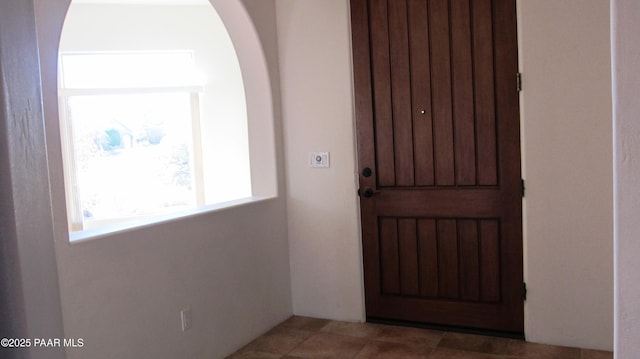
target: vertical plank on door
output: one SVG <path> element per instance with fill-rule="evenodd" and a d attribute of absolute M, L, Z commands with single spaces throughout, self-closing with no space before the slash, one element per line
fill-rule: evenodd
<path fill-rule="evenodd" d="M 480 282 L 479 275 L 480 268 L 479 264 L 478 243 L 478 228 L 476 220 L 458 220 L 458 234 L 460 250 L 459 254 L 461 290 L 461 299 L 467 301 L 479 301 Z"/>
<path fill-rule="evenodd" d="M 437 220 L 438 246 L 439 298 L 459 299 L 458 266 L 458 250 L 456 220 Z"/>
<path fill-rule="evenodd" d="M 399 281 L 400 277 L 399 249 L 398 242 L 398 231 L 397 220 L 392 218 L 380 218 L 380 246 L 381 284 L 382 293 L 389 294 L 400 294 L 400 285 Z"/>
<path fill-rule="evenodd" d="M 391 87 L 391 80 L 388 15 L 387 8 L 387 0 L 370 0 L 371 40 L 371 54 L 373 93 L 375 109 L 375 136 L 378 185 L 383 186 L 395 186 L 394 140 L 392 118 Z"/>
<path fill-rule="evenodd" d="M 402 295 L 418 296 L 419 292 L 419 276 L 417 231 L 416 219 L 410 218 L 398 219 L 398 233 L 399 241 L 400 263 L 400 282 Z"/>
<path fill-rule="evenodd" d="M 427 19 L 427 2 L 423 0 L 408 0 L 410 53 L 411 73 L 411 84 L 414 140 L 415 172 L 415 181 L 417 186 L 432 186 L 434 182 L 433 126 L 432 121 L 431 86 L 429 43 L 429 29 Z"/>
<path fill-rule="evenodd" d="M 452 101 L 451 96 L 452 92 L 451 77 L 451 59 L 449 17 L 449 7 L 448 0 L 429 0 L 429 14 L 431 54 L 431 66 L 433 118 L 435 169 L 435 179 L 436 185 L 455 185 L 452 116 Z"/>
<path fill-rule="evenodd" d="M 479 224 L 479 246 L 481 272 L 481 300 L 485 302 L 497 302 L 501 300 L 500 290 L 501 286 L 500 279 L 500 246 L 499 223 L 497 220 L 481 220 Z"/>
<path fill-rule="evenodd" d="M 418 240 L 419 258 L 420 280 L 420 295 L 424 297 L 437 297 L 439 293 L 438 266 L 438 244 L 436 228 L 436 220 L 432 219 L 418 219 Z"/>
<path fill-rule="evenodd" d="M 410 77 L 409 46 L 407 16 L 407 5 L 406 0 L 392 0 L 388 2 L 390 47 L 391 81 L 394 145 L 396 177 L 396 186 L 414 186 L 414 166 L 413 143 L 412 114 L 411 108 Z"/>
<path fill-rule="evenodd" d="M 476 185 L 475 150 L 475 131 L 473 91 L 473 83 L 469 80 L 473 78 L 472 63 L 470 9 L 469 0 L 456 0 L 450 2 L 451 10 L 451 30 L 453 97 L 453 115 L 455 139 L 455 172 L 457 185 Z"/>
<path fill-rule="evenodd" d="M 474 0 L 472 10 L 474 62 L 475 110 L 476 118 L 478 185 L 497 185 L 497 176 L 496 119 L 495 115 L 494 70 L 492 15 L 492 0 Z"/>

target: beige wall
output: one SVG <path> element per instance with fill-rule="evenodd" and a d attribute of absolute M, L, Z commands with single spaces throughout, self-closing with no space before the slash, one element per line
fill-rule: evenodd
<path fill-rule="evenodd" d="M 612 149 L 609 3 L 601 0 L 520 1 L 520 48 L 524 87 L 521 104 L 523 127 L 523 167 L 527 190 L 525 202 L 525 271 L 529 294 L 525 310 L 526 336 L 531 341 L 606 349 L 612 349 L 613 315 L 613 276 Z"/>
<path fill-rule="evenodd" d="M 600 0 L 538 0 L 519 2 L 521 62 L 525 88 L 522 94 L 523 161 L 527 187 L 525 227 L 525 269 L 530 297 L 526 303 L 526 337 L 533 341 L 605 349 L 612 347 L 612 217 L 611 121 L 608 2 Z M 287 168 L 287 199 L 294 313 L 346 320 L 363 319 L 362 278 L 357 199 L 353 104 L 352 97 L 348 0 L 315 1 L 277 0 L 277 9 Z M 324 170 L 312 169 L 307 166 L 307 152 L 331 150 L 332 168 Z"/>
<path fill-rule="evenodd" d="M 132 230 L 78 243 L 68 243 L 64 215 L 64 202 L 57 118 L 55 80 L 58 36 L 68 0 L 42 0 L 36 2 L 44 88 L 45 116 L 49 145 L 55 233 L 65 337 L 84 339 L 84 348 L 68 349 L 68 358 L 222 358 L 292 314 L 285 201 L 282 197 L 268 199 Z M 283 149 L 274 134 L 279 130 L 279 94 L 270 90 L 278 87 L 277 57 L 261 49 L 276 48 L 275 15 L 274 1 L 261 0 L 213 0 L 237 48 L 245 81 L 248 115 L 259 119 L 249 131 L 257 161 L 256 172 L 265 177 L 266 186 L 254 188 L 256 194 L 273 194 L 272 186 L 277 185 L 279 194 L 284 192 L 283 161 L 277 158 L 278 168 L 274 168 L 274 153 L 281 154 Z M 179 310 L 190 306 L 192 313 L 192 329 L 182 333 Z M 250 16 L 257 19 L 258 28 L 254 29 Z"/>
<path fill-rule="evenodd" d="M 615 246 L 616 262 L 616 296 L 615 351 L 618 358 L 636 358 L 640 350 L 638 339 L 640 335 L 640 268 L 638 264 L 640 223 L 637 218 L 640 211 L 640 193 L 638 189 L 638 178 L 640 178 L 640 123 L 637 118 L 640 111 L 638 77 L 640 70 L 640 46 L 638 46 L 638 23 L 640 19 L 640 3 L 635 0 L 613 0 L 612 5 L 613 53 L 613 76 L 615 148 L 615 182 L 616 242 Z"/>
<path fill-rule="evenodd" d="M 284 130 L 286 146 L 288 218 L 294 313 L 326 318 L 360 321 L 364 320 L 362 266 L 359 233 L 359 216 L 355 184 L 356 178 L 352 86 L 348 5 L 347 1 L 315 1 L 279 0 L 277 6 Z M 308 154 L 314 151 L 330 151 L 330 169 L 310 168 Z"/>

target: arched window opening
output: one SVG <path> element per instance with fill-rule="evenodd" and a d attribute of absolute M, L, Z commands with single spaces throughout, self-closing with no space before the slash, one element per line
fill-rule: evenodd
<path fill-rule="evenodd" d="M 184 211 L 252 196 L 246 103 L 242 75 L 233 45 L 219 16 L 207 0 L 172 1 L 166 0 L 73 0 L 66 17 L 59 47 L 58 92 L 68 219 L 70 232 Z"/>

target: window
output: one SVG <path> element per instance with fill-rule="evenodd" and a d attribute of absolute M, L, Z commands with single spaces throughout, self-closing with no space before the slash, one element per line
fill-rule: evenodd
<path fill-rule="evenodd" d="M 61 54 L 61 106 L 67 138 L 68 154 L 71 159 L 68 174 L 76 186 L 67 200 L 74 205 L 70 212 L 74 227 L 83 229 L 128 218 L 153 215 L 204 205 L 204 192 L 201 168 L 195 165 L 201 162 L 202 150 L 198 139 L 199 117 L 199 94 L 202 90 L 197 86 L 192 53 L 187 52 L 161 53 L 109 53 Z"/>
<path fill-rule="evenodd" d="M 65 23 L 59 54 L 59 105 L 69 229 L 73 232 L 118 223 L 197 209 L 204 206 L 252 196 L 246 111 L 242 79 L 237 58 L 223 26 L 219 26 L 214 41 L 201 34 L 212 29 L 194 28 L 194 22 L 206 27 L 215 20 L 222 25 L 212 7 L 207 3 L 207 9 L 215 19 L 202 18 L 203 7 L 199 6 L 178 6 L 179 10 L 166 6 L 139 6 L 124 9 L 125 5 L 72 4 Z M 116 19 L 104 19 L 122 9 L 128 14 L 137 9 L 142 13 L 146 26 L 140 35 L 139 21 L 120 20 L 117 30 L 106 25 Z M 162 31 L 171 16 L 195 32 L 173 30 L 173 38 Z M 200 20 L 181 16 L 190 11 L 198 15 Z M 85 35 L 87 31 L 99 34 L 94 38 Z"/>

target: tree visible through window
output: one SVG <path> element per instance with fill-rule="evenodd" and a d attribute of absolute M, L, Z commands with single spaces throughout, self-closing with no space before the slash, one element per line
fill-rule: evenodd
<path fill-rule="evenodd" d="M 85 223 L 101 223 L 133 217 L 151 215 L 192 208 L 204 202 L 199 171 L 193 166 L 200 151 L 194 131 L 199 117 L 198 88 L 193 80 L 195 71 L 190 53 L 127 53 L 89 54 L 61 54 L 62 101 L 68 133 L 68 143 L 73 150 L 70 176 L 74 179 L 75 189 L 73 196 L 75 221 Z"/>

